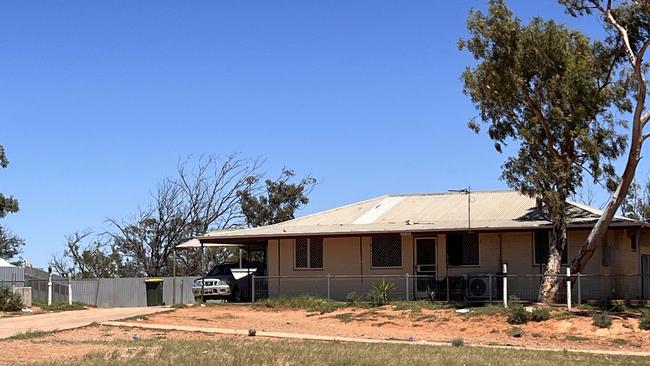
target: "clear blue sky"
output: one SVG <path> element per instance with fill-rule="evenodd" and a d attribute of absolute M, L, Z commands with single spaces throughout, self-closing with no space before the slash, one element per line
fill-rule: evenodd
<path fill-rule="evenodd" d="M 387 193 L 441 191 L 470 185 L 477 189 L 505 188 L 499 177 L 503 157 L 495 152 L 490 141 L 467 130 L 466 121 L 477 113 L 463 93 L 459 75 L 471 57 L 456 50 L 456 40 L 465 34 L 465 20 L 470 7 L 485 8 L 486 1 L 202 1 L 184 2 L 158 1 L 8 1 L 0 3 L 0 143 L 5 146 L 12 165 L 0 173 L 0 192 L 12 194 L 20 200 L 21 212 L 7 217 L 3 223 L 27 241 L 23 254 L 36 265 L 45 266 L 52 254 L 63 249 L 64 235 L 85 228 L 104 229 L 106 217 L 124 217 L 148 201 L 150 190 L 164 177 L 173 174 L 178 159 L 189 155 L 234 153 L 268 159 L 264 170 L 275 176 L 285 164 L 301 175 L 309 172 L 321 181 L 303 214 Z M 509 3 L 522 18 L 538 15 L 571 21 L 576 26 L 598 29 L 593 19 L 576 23 L 553 1 L 519 1 Z"/>

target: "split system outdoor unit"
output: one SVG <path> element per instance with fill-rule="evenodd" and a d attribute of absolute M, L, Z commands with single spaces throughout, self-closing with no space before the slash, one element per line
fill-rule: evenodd
<path fill-rule="evenodd" d="M 463 276 L 464 280 L 465 296 L 467 300 L 495 300 L 500 298 L 502 289 L 502 278 L 496 274 L 469 274 Z"/>

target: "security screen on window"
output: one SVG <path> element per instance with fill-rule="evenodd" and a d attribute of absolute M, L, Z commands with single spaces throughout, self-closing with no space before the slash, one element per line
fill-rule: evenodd
<path fill-rule="evenodd" d="M 372 246 L 371 251 L 372 267 L 402 267 L 402 260 L 401 235 L 381 235 L 381 236 L 372 236 Z"/>
<path fill-rule="evenodd" d="M 449 266 L 475 266 L 479 265 L 479 238 L 477 233 L 471 233 L 465 232 L 463 233 L 455 233 L 447 234 L 446 244 Z"/>

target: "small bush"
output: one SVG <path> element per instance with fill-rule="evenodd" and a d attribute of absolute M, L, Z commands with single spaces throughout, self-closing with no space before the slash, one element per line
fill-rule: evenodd
<path fill-rule="evenodd" d="M 310 312 L 328 313 L 344 307 L 348 304 L 342 302 L 338 302 L 333 300 L 316 297 L 305 295 L 300 295 L 293 297 L 283 297 L 271 299 L 265 299 L 255 303 L 255 307 L 275 309 L 301 309 Z"/>
<path fill-rule="evenodd" d="M 645 315 L 640 319 L 639 324 L 639 328 L 643 330 L 650 330 L 650 315 Z"/>
<path fill-rule="evenodd" d="M 71 305 L 66 301 L 53 301 L 51 305 L 48 306 L 46 302 L 34 302 L 33 305 L 38 306 L 43 310 L 48 311 L 63 311 L 78 310 L 82 310 L 86 308 L 86 304 L 81 302 L 73 301 Z"/>
<path fill-rule="evenodd" d="M 517 298 L 511 296 L 509 303 L 507 313 L 507 322 L 510 324 L 526 324 L 529 319 L 529 313 L 525 310 L 523 305 L 519 303 Z"/>
<path fill-rule="evenodd" d="M 545 321 L 550 319 L 550 313 L 548 309 L 544 308 L 535 308 L 532 313 L 531 316 L 531 320 L 537 322 Z"/>
<path fill-rule="evenodd" d="M 595 314 L 592 316 L 593 324 L 599 327 L 600 328 L 609 328 L 612 324 L 612 319 L 611 317 L 608 313 L 604 312 L 603 313 L 599 313 Z"/>
<path fill-rule="evenodd" d="M 508 335 L 512 337 L 519 338 L 523 337 L 524 333 L 524 331 L 522 328 L 518 327 L 511 327 L 507 332 Z"/>
<path fill-rule="evenodd" d="M 23 307 L 22 299 L 20 294 L 16 293 L 9 287 L 0 286 L 0 311 L 7 312 L 11 312 L 20 311 Z"/>
<path fill-rule="evenodd" d="M 382 280 L 377 282 L 374 285 L 374 290 L 383 303 L 384 304 L 388 304 L 390 301 L 390 295 L 391 291 L 395 288 L 395 284 L 389 281 Z"/>
<path fill-rule="evenodd" d="M 460 347 L 464 346 L 464 340 L 461 338 L 455 338 L 451 340 L 451 345 L 454 347 Z"/>
<path fill-rule="evenodd" d="M 351 306 L 357 306 L 363 302 L 364 301 L 363 297 L 355 292 L 351 292 L 346 295 L 346 302 Z"/>

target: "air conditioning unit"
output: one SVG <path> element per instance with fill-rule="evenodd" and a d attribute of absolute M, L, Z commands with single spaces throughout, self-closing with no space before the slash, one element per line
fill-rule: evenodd
<path fill-rule="evenodd" d="M 500 278 L 495 274 L 489 275 L 491 274 L 472 274 L 463 276 L 465 281 L 465 289 L 466 299 L 471 300 L 488 300 L 490 299 L 495 300 L 499 298 L 501 293 Z M 490 285 L 490 278 L 492 282 Z"/>

